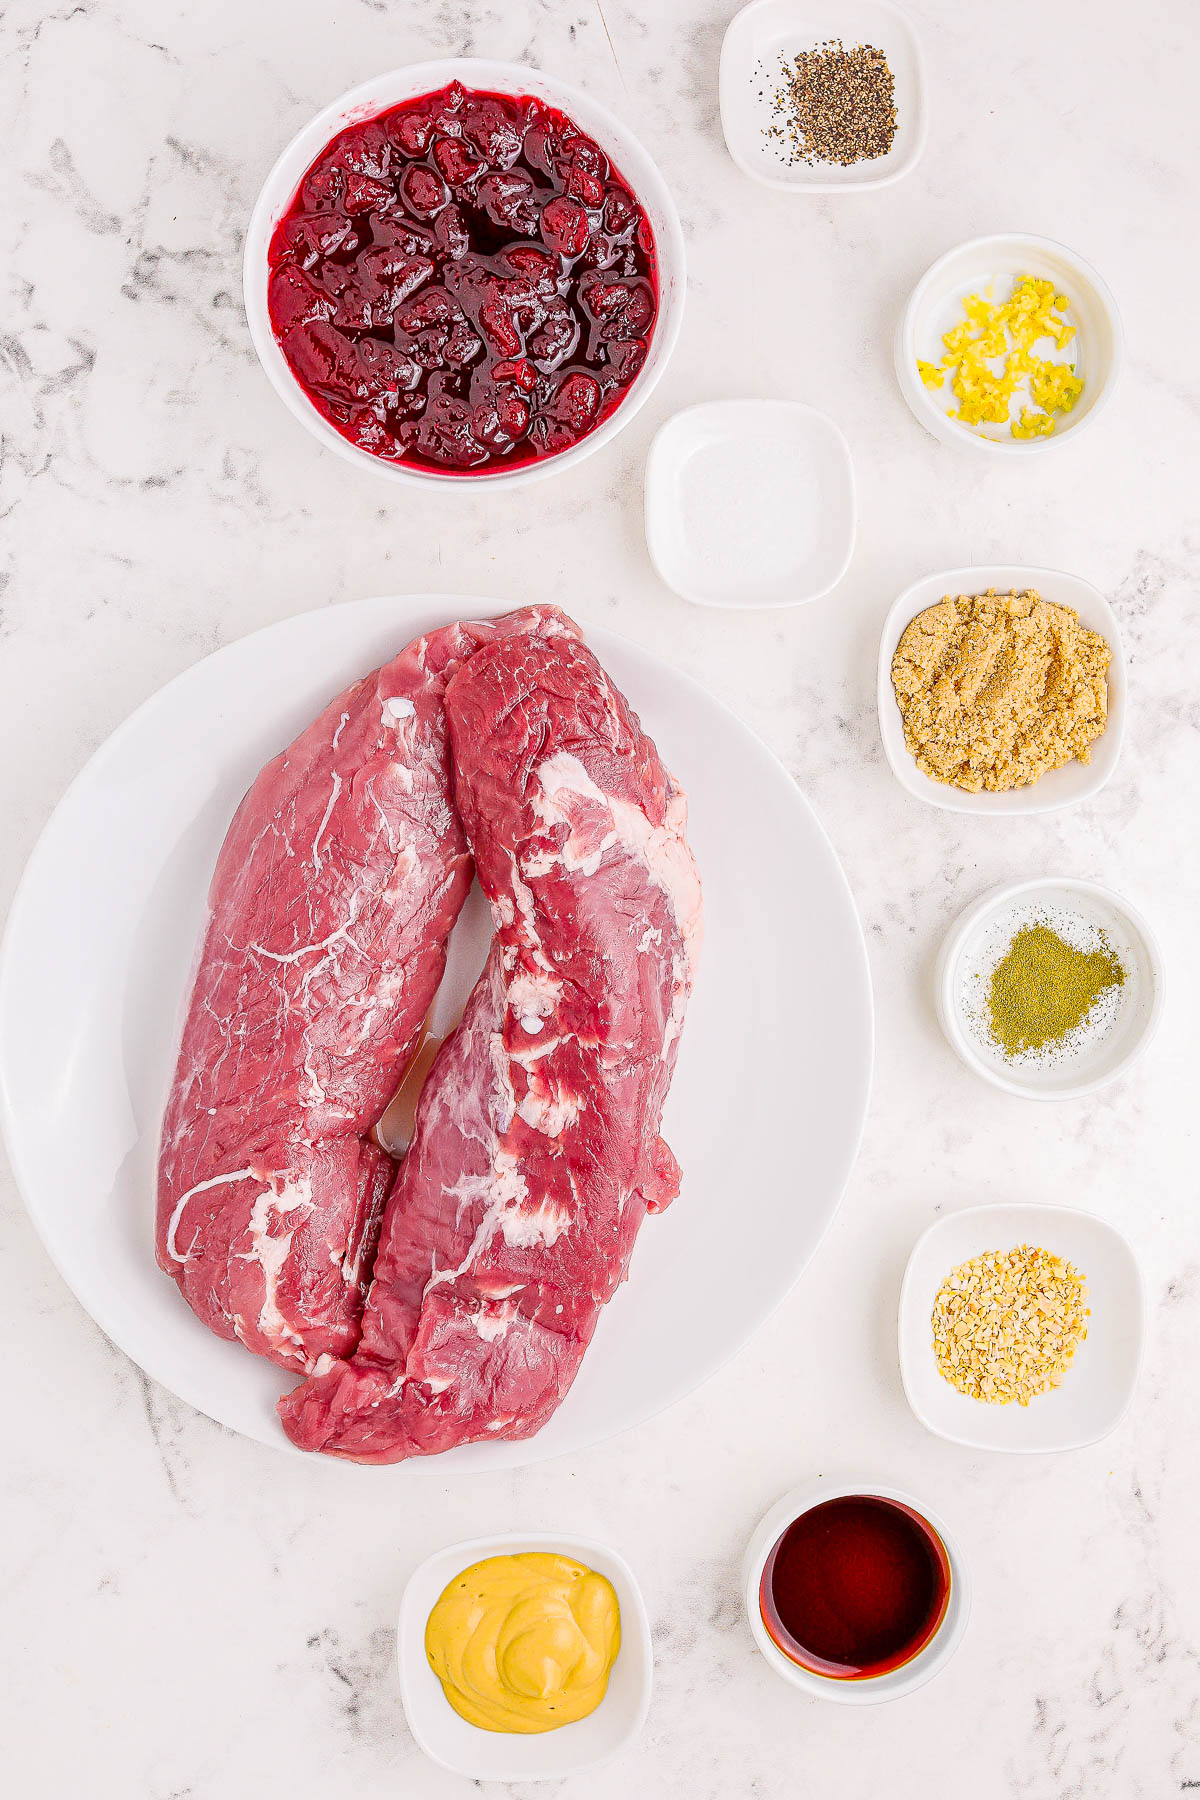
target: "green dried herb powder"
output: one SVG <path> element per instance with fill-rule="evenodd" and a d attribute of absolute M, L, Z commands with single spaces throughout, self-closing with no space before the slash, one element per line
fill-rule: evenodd
<path fill-rule="evenodd" d="M 1075 949 L 1044 923 L 1024 926 L 1014 937 L 1006 953 L 992 975 L 987 998 L 987 1013 L 991 1033 L 1006 1055 L 1012 1057 L 1058 1044 L 1083 1023 L 1096 1002 L 1107 990 L 1124 985 L 1126 971 L 1102 933 L 1102 948 L 1089 952 Z"/>

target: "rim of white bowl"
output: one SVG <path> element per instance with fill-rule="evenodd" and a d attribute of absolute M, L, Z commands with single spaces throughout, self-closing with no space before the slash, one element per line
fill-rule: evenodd
<path fill-rule="evenodd" d="M 649 559 L 658 578 L 677 595 L 692 604 L 714 610 L 750 612 L 787 610 L 823 599 L 842 583 L 849 569 L 857 543 L 858 519 L 857 480 L 853 458 L 846 435 L 831 415 L 809 403 L 780 396 L 763 397 L 742 395 L 697 401 L 674 412 L 657 428 L 647 453 L 642 483 L 644 532 Z M 656 511 L 651 504 L 654 487 L 661 482 L 669 446 L 665 441 L 682 420 L 695 413 L 738 407 L 803 412 L 830 428 L 844 465 L 850 496 L 850 524 L 844 556 L 834 576 L 823 585 L 790 599 L 745 601 L 709 598 L 681 588 L 666 572 L 660 555 L 662 531 L 652 520 Z"/>
<path fill-rule="evenodd" d="M 514 1774 L 465 1776 L 473 1780 L 528 1782 L 566 1779 L 603 1767 L 636 1740 L 645 1726 L 653 1691 L 654 1659 L 648 1612 L 640 1583 L 629 1561 L 608 1542 L 569 1531 L 560 1532 L 511 1530 L 463 1540 L 436 1548 L 415 1567 L 405 1583 L 397 1614 L 396 1637 L 396 1670 L 400 1697 L 410 1731 L 420 1750 L 434 1763 L 462 1777 L 461 1766 L 447 1761 L 428 1741 L 411 1707 L 405 1660 L 405 1642 L 412 1630 L 419 1630 L 423 1644 L 425 1621 L 415 1622 L 412 1590 L 430 1565 L 444 1557 L 465 1557 L 460 1569 L 494 1554 L 517 1553 L 516 1546 L 535 1547 L 560 1553 L 577 1554 L 585 1561 L 598 1553 L 619 1571 L 634 1601 L 634 1621 L 620 1618 L 622 1646 L 628 1637 L 636 1637 L 643 1656 L 645 1671 L 633 1724 L 612 1745 L 563 1772 L 534 1770 Z"/>
<path fill-rule="evenodd" d="M 635 417 L 661 378 L 677 344 L 685 305 L 687 277 L 685 241 L 674 197 L 657 163 L 633 131 L 605 105 L 584 90 L 535 66 L 486 58 L 443 58 L 403 65 L 370 78 L 330 101 L 295 133 L 273 163 L 259 191 L 248 222 L 242 265 L 243 302 L 250 338 L 263 371 L 278 396 L 317 441 L 347 461 L 395 484 L 476 491 L 484 484 L 527 485 L 583 460 L 607 443 Z M 457 79 L 468 87 L 531 91 L 574 118 L 606 148 L 611 143 L 616 166 L 644 208 L 651 189 L 654 214 L 659 304 L 646 363 L 609 417 L 567 449 L 522 465 L 463 474 L 381 459 L 344 438 L 317 410 L 293 374 L 271 329 L 267 298 L 268 264 L 255 247 L 269 239 L 312 162 L 342 129 L 427 92 L 433 93 Z M 626 171 L 626 148 L 643 161 L 650 182 L 635 180 Z M 412 92 L 381 99 L 381 91 L 394 83 L 413 84 Z"/>
<path fill-rule="evenodd" d="M 1026 456 L 1061 448 L 1085 432 L 1109 405 L 1118 384 L 1124 363 L 1125 337 L 1121 314 L 1111 289 L 1091 263 L 1062 242 L 1036 234 L 1009 232 L 988 234 L 965 240 L 951 247 L 929 267 L 913 289 L 895 330 L 894 364 L 901 391 L 918 422 L 945 444 L 1007 456 Z M 1057 255 L 1073 266 L 1093 289 L 1107 317 L 1113 337 L 1112 364 L 1099 391 L 1083 416 L 1067 430 L 1028 440 L 991 439 L 953 421 L 935 405 L 916 373 L 915 319 L 918 308 L 947 264 L 957 256 L 999 245 L 1028 247 Z"/>
<path fill-rule="evenodd" d="M 764 173 L 741 154 L 736 137 L 727 127 L 726 91 L 734 77 L 731 55 L 726 54 L 734 28 L 747 16 L 767 9 L 777 0 L 749 0 L 747 4 L 732 16 L 723 36 L 718 79 L 718 96 L 724 141 L 731 158 L 741 172 L 765 186 L 777 191 L 813 194 L 859 193 L 892 185 L 911 172 L 923 156 L 928 132 L 928 81 L 921 39 L 911 15 L 893 0 L 872 0 L 872 4 L 893 16 L 908 35 L 913 55 L 915 100 L 917 127 L 908 156 L 888 174 L 838 181 L 819 180 L 792 180 Z"/>
<path fill-rule="evenodd" d="M 1069 876 L 1046 875 L 993 888 L 965 910 L 950 928 L 939 951 L 934 975 L 936 1010 L 946 1040 L 969 1068 L 1002 1090 L 1022 1098 L 1041 1102 L 1077 1099 L 1099 1091 L 1124 1074 L 1142 1057 L 1159 1029 L 1165 1000 L 1165 965 L 1156 935 L 1140 911 L 1114 890 L 1101 883 Z M 1095 1077 L 1064 1087 L 1048 1089 L 1016 1081 L 990 1066 L 978 1052 L 960 1018 L 954 982 L 956 964 L 966 940 L 984 915 L 1005 903 L 1048 888 L 1058 888 L 1104 900 L 1129 923 L 1131 934 L 1141 939 L 1152 975 L 1153 989 L 1146 1021 L 1126 1053 Z"/>
<path fill-rule="evenodd" d="M 1032 1201 L 982 1202 L 939 1215 L 918 1235 L 906 1264 L 897 1306 L 897 1343 L 899 1368 L 905 1396 L 914 1417 L 932 1435 L 970 1450 L 1005 1455 L 1054 1455 L 1099 1443 L 1112 1434 L 1128 1415 L 1142 1375 L 1146 1344 L 1146 1311 L 1145 1278 L 1133 1243 L 1113 1222 L 1084 1208 Z M 1085 1219 L 1118 1240 L 1128 1255 L 1137 1276 L 1137 1349 L 1133 1377 L 1124 1404 L 1103 1431 L 1088 1436 L 1073 1436 L 1051 1446 L 1002 1443 L 953 1432 L 934 1422 L 922 1409 L 909 1384 L 910 1359 L 905 1354 L 904 1325 L 919 1255 L 929 1240 L 951 1222 L 1000 1212 L 1034 1214 L 1046 1217 L 1065 1215 Z"/>
<path fill-rule="evenodd" d="M 1119 620 L 1107 596 L 1094 583 L 1073 571 L 1032 565 L 994 563 L 965 566 L 938 571 L 911 582 L 890 606 L 881 629 L 877 676 L 877 720 L 886 760 L 897 779 L 908 794 L 935 808 L 964 815 L 1021 818 L 1064 810 L 1094 798 L 1114 775 L 1124 744 L 1128 712 L 1128 672 Z M 1101 738 L 1112 744 L 1111 763 L 1091 785 L 1063 798 L 1038 798 L 1036 782 L 1023 789 L 1005 790 L 1005 795 L 1027 794 L 1020 804 L 998 808 L 993 802 L 1001 796 L 991 791 L 971 794 L 968 790 L 928 781 L 929 792 L 915 778 L 920 773 L 900 731 L 900 747 L 896 746 L 884 723 L 890 708 L 899 721 L 899 711 L 891 678 L 891 662 L 905 628 L 919 612 L 906 612 L 917 589 L 936 583 L 963 592 L 985 580 L 993 586 L 995 577 L 1004 569 L 1040 592 L 1047 580 L 1076 582 L 1087 588 L 1103 623 L 1101 630 L 1112 652 L 1107 681 L 1111 703 L 1114 670 L 1119 677 L 1119 708 L 1114 716 L 1111 706 Z"/>
<path fill-rule="evenodd" d="M 830 1481 L 819 1480 L 790 1490 L 763 1516 L 750 1539 L 743 1563 L 743 1595 L 750 1627 L 760 1653 L 777 1674 L 812 1697 L 850 1705 L 880 1704 L 912 1693 L 934 1678 L 954 1656 L 965 1634 L 971 1613 L 972 1589 L 968 1567 L 960 1545 L 939 1513 L 918 1497 L 891 1484 L 866 1476 Z M 775 1645 L 762 1619 L 760 1592 L 762 1574 L 771 1551 L 790 1525 L 804 1513 L 827 1501 L 852 1496 L 874 1497 L 894 1501 L 915 1511 L 940 1537 L 951 1567 L 950 1599 L 944 1619 L 931 1640 L 910 1661 L 883 1675 L 857 1680 L 823 1676 L 797 1665 Z"/>

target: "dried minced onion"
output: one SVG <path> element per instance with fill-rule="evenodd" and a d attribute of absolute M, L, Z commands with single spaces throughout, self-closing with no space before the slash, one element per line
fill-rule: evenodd
<path fill-rule="evenodd" d="M 961 1392 L 986 1403 L 1027 1405 L 1032 1398 L 1058 1386 L 1087 1330 L 1086 1279 L 1071 1263 L 1045 1250 L 1022 1244 L 1005 1253 L 990 1251 L 956 1267 L 938 1291 L 932 1313 L 933 1347 L 940 1374 Z"/>

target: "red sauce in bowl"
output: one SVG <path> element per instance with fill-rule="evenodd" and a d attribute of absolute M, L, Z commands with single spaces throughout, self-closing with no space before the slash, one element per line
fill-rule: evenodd
<path fill-rule="evenodd" d="M 564 114 L 539 100 L 468 90 L 456 83 L 342 130 L 310 167 L 270 243 L 268 300 L 272 329 L 295 378 L 318 411 L 344 438 L 379 457 L 446 473 L 479 473 L 520 466 L 557 454 L 587 435 L 618 406 L 644 363 L 659 306 L 652 226 L 629 186 L 596 144 Z"/>
<path fill-rule="evenodd" d="M 759 1587 L 763 1622 L 778 1648 L 803 1669 L 837 1679 L 863 1679 L 888 1673 L 911 1661 L 931 1640 L 944 1620 L 950 1597 L 950 1564 L 943 1541 L 925 1519 L 902 1503 L 874 1495 L 836 1497 L 801 1514 L 777 1542 L 767 1559 Z"/>

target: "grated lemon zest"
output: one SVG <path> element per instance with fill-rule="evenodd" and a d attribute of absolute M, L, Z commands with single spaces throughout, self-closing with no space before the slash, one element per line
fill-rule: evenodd
<path fill-rule="evenodd" d="M 1083 381 L 1071 364 L 1051 362 L 1036 353 L 1039 340 L 1048 339 L 1061 351 L 1075 338 L 1075 327 L 1062 317 L 1070 302 L 1049 281 L 1026 274 L 1015 281 L 1009 300 L 998 304 L 979 294 L 968 294 L 962 301 L 964 318 L 943 335 L 942 370 L 953 371 L 952 390 L 959 404 L 952 416 L 969 425 L 1009 423 L 1016 390 L 1028 380 L 1031 405 L 1024 405 L 1009 425 L 1014 439 L 1048 436 L 1055 429 L 1055 413 L 1071 411 L 1083 390 Z M 942 387 L 944 378 L 935 365 L 918 360 L 918 373 L 927 388 Z"/>

